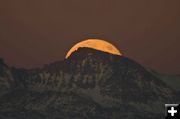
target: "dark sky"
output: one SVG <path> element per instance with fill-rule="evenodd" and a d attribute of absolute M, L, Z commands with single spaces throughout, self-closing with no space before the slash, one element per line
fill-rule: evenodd
<path fill-rule="evenodd" d="M 30 68 L 40 66 L 55 61 L 64 59 L 66 52 L 76 43 L 87 38 L 99 38 L 104 39 L 112 43 L 118 47 L 124 55 L 129 57 L 142 64 L 145 66 L 150 67 L 160 72 L 172 74 L 180 74 L 180 0 L 0 0 L 0 57 L 4 58 L 6 62 L 11 66 L 14 66 Z"/>

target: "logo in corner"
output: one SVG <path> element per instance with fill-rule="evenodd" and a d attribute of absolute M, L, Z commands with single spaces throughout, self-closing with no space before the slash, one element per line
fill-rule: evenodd
<path fill-rule="evenodd" d="M 165 119 L 180 119 L 180 105 L 178 104 L 165 104 Z"/>

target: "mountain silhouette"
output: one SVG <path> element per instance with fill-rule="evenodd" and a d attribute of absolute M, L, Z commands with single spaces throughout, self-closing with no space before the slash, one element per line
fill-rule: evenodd
<path fill-rule="evenodd" d="M 41 68 L 26 70 L 28 69 L 11 68 L 6 65 L 3 60 L 0 60 L 0 118 L 5 119 L 121 119 L 164 119 L 164 104 L 169 103 L 177 103 L 179 99 L 177 92 L 142 66 L 134 61 L 124 56 L 115 55 L 88 48 L 79 48 L 77 51 L 73 52 L 68 59 L 45 65 Z"/>
<path fill-rule="evenodd" d="M 167 84 L 173 88 L 174 89 L 180 91 L 180 75 L 172 75 L 159 73 L 151 69 L 148 69 L 150 73 L 151 73 L 158 78 L 162 80 Z"/>

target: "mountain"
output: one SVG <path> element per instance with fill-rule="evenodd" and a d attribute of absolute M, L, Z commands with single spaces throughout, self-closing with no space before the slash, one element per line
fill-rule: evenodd
<path fill-rule="evenodd" d="M 164 119 L 164 104 L 169 103 L 178 103 L 179 94 L 165 83 L 147 70 L 142 66 L 129 58 L 122 56 L 114 55 L 88 48 L 80 48 L 72 54 L 69 58 L 62 61 L 57 62 L 45 65 L 41 68 L 27 70 L 27 69 L 10 68 L 0 59 L 0 118 L 5 119 L 121 119 Z"/>
<path fill-rule="evenodd" d="M 174 89 L 178 91 L 180 91 L 180 75 L 170 75 L 159 73 L 153 70 L 149 70 L 152 74 L 163 81 L 168 85 Z"/>

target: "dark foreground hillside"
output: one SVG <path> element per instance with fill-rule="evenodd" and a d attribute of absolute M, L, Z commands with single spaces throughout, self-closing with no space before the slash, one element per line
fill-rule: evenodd
<path fill-rule="evenodd" d="M 81 48 L 75 52 L 66 60 L 46 65 L 42 68 L 27 70 L 25 69 L 9 68 L 1 59 L 0 64 L 0 119 L 121 119 L 164 119 L 164 103 L 175 103 L 179 101 L 177 92 L 168 86 L 158 78 L 137 63 L 123 56 L 118 56 L 86 48 Z"/>

